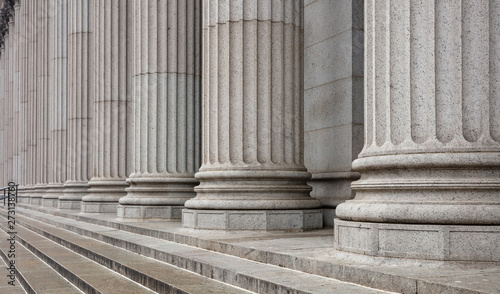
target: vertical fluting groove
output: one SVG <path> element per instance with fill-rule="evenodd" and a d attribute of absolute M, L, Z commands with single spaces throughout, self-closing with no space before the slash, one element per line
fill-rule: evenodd
<path fill-rule="evenodd" d="M 390 9 L 390 5 L 388 1 L 384 0 L 375 0 L 376 4 L 375 13 L 375 17 L 378 21 L 376 22 L 374 35 L 377 41 L 375 48 L 375 52 L 374 56 L 375 60 L 375 101 L 374 105 L 377 118 L 375 126 L 375 140 L 377 146 L 381 146 L 387 141 L 387 123 L 388 119 L 386 109 L 387 111 L 387 99 L 389 91 L 388 68 L 389 64 L 388 55 L 388 43 L 389 21 L 388 13 Z"/>
<path fill-rule="evenodd" d="M 300 165 L 302 160 L 302 147 L 303 120 L 299 117 L 303 111 L 303 104 L 301 90 L 303 86 L 302 73 L 303 63 L 301 42 L 302 38 L 302 1 L 242 1 L 220 2 L 207 0 L 204 12 L 205 17 L 204 24 L 204 64 L 206 73 L 203 85 L 205 102 L 203 109 L 205 123 L 204 134 L 204 163 L 215 164 L 261 164 L 271 162 L 276 165 Z"/>
<path fill-rule="evenodd" d="M 129 114 L 130 108 L 127 104 L 131 93 L 127 90 L 128 84 L 129 67 L 127 54 L 133 54 L 127 50 L 127 37 L 131 34 L 127 31 L 131 29 L 128 19 L 129 1 L 110 0 L 112 1 L 96 0 L 95 5 L 95 15 L 93 19 L 96 21 L 95 34 L 95 52 L 96 56 L 95 75 L 98 79 L 95 90 L 95 115 L 98 120 L 96 129 L 95 166 L 90 186 L 99 186 L 97 182 L 93 185 L 92 181 L 107 180 L 123 180 L 124 185 L 132 164 L 127 147 L 129 142 L 128 137 L 128 120 L 132 119 Z"/>
<path fill-rule="evenodd" d="M 489 5 L 489 61 L 489 79 L 489 125 L 490 135 L 493 140 L 500 143 L 500 35 L 498 31 L 500 28 L 500 2 L 495 0 L 490 0 Z"/>
<path fill-rule="evenodd" d="M 411 115 L 409 105 L 411 104 L 410 89 L 410 59 L 409 55 L 410 49 L 410 4 L 406 2 L 395 5 L 390 5 L 389 26 L 389 44 L 390 48 L 389 55 L 390 87 L 388 97 L 389 120 L 390 124 L 389 129 L 391 142 L 396 145 L 400 144 L 408 138 L 411 131 L 410 121 L 408 119 Z"/>
<path fill-rule="evenodd" d="M 434 36 L 434 1 L 428 1 L 423 3 L 418 0 L 412 0 L 410 10 L 410 33 L 411 37 L 410 52 L 411 67 L 410 72 L 412 82 L 411 93 L 411 118 L 412 138 L 415 143 L 422 143 L 428 140 L 431 135 L 435 133 L 435 112 L 434 95 L 435 91 Z"/>
<path fill-rule="evenodd" d="M 136 19 L 135 38 L 134 42 L 136 62 L 134 76 L 136 87 L 135 135 L 141 140 L 135 144 L 136 166 L 129 180 L 131 184 L 129 197 L 135 197 L 134 193 L 142 193 L 135 189 L 135 185 L 143 185 L 142 191 L 148 188 L 147 178 L 151 178 L 151 183 L 157 182 L 159 178 L 190 178 L 194 180 L 194 174 L 198 168 L 196 156 L 201 146 L 192 146 L 200 141 L 195 138 L 199 124 L 196 120 L 196 115 L 199 115 L 200 99 L 194 95 L 202 94 L 195 90 L 197 81 L 195 47 L 201 44 L 196 39 L 197 30 L 196 23 L 201 18 L 198 1 L 161 0 L 143 1 L 136 0 L 134 15 Z M 142 181 L 134 180 L 143 177 Z"/>
<path fill-rule="evenodd" d="M 462 94 L 460 85 L 461 81 L 461 8 L 460 1 L 448 1 L 436 0 L 435 16 L 436 68 L 436 92 L 435 96 L 436 102 L 436 137 L 440 142 L 445 143 L 452 141 L 459 132 L 458 128 L 461 124 L 460 98 Z"/>
<path fill-rule="evenodd" d="M 462 99 L 463 137 L 470 142 L 477 142 L 485 131 L 487 131 L 487 119 L 483 105 L 487 102 L 489 78 L 489 31 L 484 28 L 488 28 L 488 4 L 487 0 L 479 0 L 475 1 L 463 1 L 462 52 L 462 61 L 463 71 L 462 88 L 463 94 Z"/>
<path fill-rule="evenodd" d="M 366 149 L 374 144 L 374 127 L 375 123 L 374 116 L 375 118 L 373 105 L 374 97 L 374 74 L 375 68 L 374 51 L 375 43 L 374 34 L 375 18 L 374 14 L 375 8 L 375 3 L 372 1 L 364 1 L 365 19 L 365 27 L 364 42 L 365 46 L 364 55 L 364 70 L 365 74 L 364 81 L 365 86 L 364 93 L 365 97 L 364 106 L 365 110 L 364 115 L 365 144 L 364 148 Z"/>
<path fill-rule="evenodd" d="M 93 5 L 91 0 L 73 0 L 68 2 L 68 58 L 67 74 L 69 82 L 67 86 L 68 96 L 68 127 L 67 131 L 68 141 L 68 160 L 67 181 L 87 184 L 92 174 L 93 151 L 91 147 L 93 138 L 92 106 L 94 94 L 93 89 L 93 83 L 89 78 L 93 76 L 94 72 L 88 73 L 94 70 L 92 59 L 93 55 L 92 50 L 93 42 L 91 41 L 92 35 L 92 22 L 88 20 L 92 17 L 92 8 L 88 7 Z"/>

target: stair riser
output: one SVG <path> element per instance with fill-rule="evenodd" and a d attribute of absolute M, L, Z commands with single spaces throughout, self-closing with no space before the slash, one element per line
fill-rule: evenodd
<path fill-rule="evenodd" d="M 204 276 L 215 280 L 235 286 L 254 292 L 259 292 L 258 288 L 265 289 L 278 289 L 287 293 L 307 294 L 306 292 L 276 284 L 260 279 L 242 274 L 192 259 L 190 259 L 171 253 L 158 250 L 108 236 L 103 235 L 99 233 L 74 227 L 67 224 L 61 224 L 53 220 L 31 216 L 29 217 L 79 234 L 88 237 L 104 242 L 117 247 L 165 262 L 172 265 Z M 161 283 L 148 276 L 145 276 L 127 267 L 116 261 L 111 260 L 88 250 L 76 244 L 69 242 L 22 221 L 18 220 L 19 224 L 88 258 L 150 288 L 156 282 Z M 170 287 L 165 284 L 160 284 L 161 287 Z M 266 291 L 263 293 L 274 293 L 270 292 Z M 158 290 L 151 288 L 156 291 Z"/>

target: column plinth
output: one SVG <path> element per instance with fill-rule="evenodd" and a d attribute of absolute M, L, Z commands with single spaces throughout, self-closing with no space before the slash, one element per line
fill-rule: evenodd
<path fill-rule="evenodd" d="M 185 201 L 195 196 L 194 187 L 199 182 L 193 177 L 200 165 L 201 140 L 200 136 L 201 96 L 201 1 L 166 1 L 147 0 L 135 2 L 135 60 L 136 64 L 134 77 L 135 87 L 135 162 L 134 171 L 126 181 L 131 185 L 127 190 L 127 196 L 119 200 L 118 216 L 125 218 L 149 218 L 180 219 L 183 206 Z M 155 36 L 150 35 L 152 30 L 156 30 Z"/>
<path fill-rule="evenodd" d="M 311 178 L 303 163 L 303 0 L 258 2 L 232 1 L 205 0 L 203 31 L 203 79 L 203 165 L 195 176 L 201 183 L 195 189 L 197 196 L 184 204 L 188 209 L 183 210 L 183 225 L 190 228 L 232 230 L 302 230 L 322 227 L 322 214 L 319 201 L 308 196 L 312 188 L 305 183 Z"/>
<path fill-rule="evenodd" d="M 500 253 L 496 245 L 500 232 L 500 103 L 497 93 L 500 88 L 500 40 L 498 36 L 500 5 L 492 2 L 462 3 L 456 2 L 424 3 L 413 1 L 397 6 L 382 2 L 365 2 L 365 146 L 358 159 L 353 162 L 353 169 L 361 173 L 361 178 L 352 184 L 356 197 L 338 206 L 336 212 L 340 220 L 335 220 L 335 247 L 340 250 L 378 256 L 450 260 L 500 261 Z"/>

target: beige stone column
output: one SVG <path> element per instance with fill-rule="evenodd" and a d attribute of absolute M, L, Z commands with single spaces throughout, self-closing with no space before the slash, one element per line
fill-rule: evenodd
<path fill-rule="evenodd" d="M 132 75 L 133 45 L 132 16 L 132 0 L 95 0 L 94 5 L 95 39 L 95 77 L 96 81 L 95 90 L 95 150 L 93 175 L 90 183 L 89 194 L 82 199 L 82 212 L 117 212 L 118 199 L 126 195 L 125 188 L 129 185 L 125 182 L 132 169 L 132 137 L 133 133 L 132 96 Z"/>
<path fill-rule="evenodd" d="M 58 198 L 63 195 L 63 186 L 66 181 L 67 155 L 67 68 L 67 38 L 68 34 L 67 25 L 67 1 L 51 0 L 49 3 L 52 11 L 50 21 L 51 45 L 50 56 L 50 92 L 49 103 L 50 115 L 49 128 L 51 136 L 50 143 L 50 159 L 51 163 L 49 173 L 49 181 L 47 193 L 43 198 L 43 206 L 47 206 L 58 207 Z"/>
<path fill-rule="evenodd" d="M 498 246 L 500 231 L 500 98 L 500 3 L 493 1 L 410 1 L 394 5 L 387 1 L 366 1 L 365 6 L 365 146 L 358 159 L 353 162 L 353 168 L 361 173 L 361 179 L 352 185 L 356 192 L 356 198 L 338 206 L 337 215 L 340 219 L 335 222 L 335 240 L 337 249 L 378 256 L 452 260 L 469 260 L 500 261 Z"/>
<path fill-rule="evenodd" d="M 118 213 L 118 217 L 180 219 L 182 206 L 186 200 L 195 196 L 194 186 L 198 183 L 194 176 L 200 165 L 201 138 L 200 134 L 201 98 L 201 0 L 180 1 L 164 0 L 135 0 L 133 9 L 135 20 L 135 60 L 136 64 L 134 77 L 135 89 L 135 169 L 126 182 L 130 183 L 126 197 L 121 198 Z"/>
<path fill-rule="evenodd" d="M 93 131 L 94 89 L 94 66 L 93 9 L 93 0 L 72 0 L 67 3 L 68 7 L 68 32 L 67 73 L 68 77 L 67 92 L 67 172 L 67 180 L 64 185 L 64 195 L 59 197 L 59 209 L 80 209 L 81 200 L 88 192 L 88 183 L 92 175 L 92 168 L 94 137 Z"/>
<path fill-rule="evenodd" d="M 36 170 L 37 164 L 36 160 L 37 138 L 36 123 L 38 115 L 36 104 L 35 92 L 36 90 L 36 77 L 37 65 L 35 55 L 37 42 L 36 33 L 36 27 L 37 23 L 36 18 L 36 4 L 32 1 L 26 1 L 21 5 L 26 5 L 27 33 L 27 54 L 26 58 L 27 66 L 27 82 L 26 86 L 28 102 L 27 109 L 28 123 L 27 134 L 28 132 L 27 145 L 27 165 L 26 169 L 27 173 L 26 195 L 31 199 L 25 201 L 30 203 L 34 192 L 34 187 L 36 183 Z"/>
<path fill-rule="evenodd" d="M 27 88 L 25 87 L 26 71 L 26 51 L 25 51 L 27 42 L 26 29 L 26 6 L 21 5 L 20 0 L 16 0 L 17 11 L 16 9 L 16 22 L 18 23 L 17 30 L 18 38 L 17 47 L 18 55 L 17 59 L 18 65 L 18 81 L 17 85 L 19 89 L 19 113 L 18 117 L 19 121 L 17 137 L 19 138 L 18 157 L 19 173 L 18 202 L 25 202 L 26 196 L 25 190 L 26 184 L 26 167 L 27 125 L 27 119 L 28 119 L 26 111 L 27 103 Z"/>
<path fill-rule="evenodd" d="M 5 170 L 6 164 L 6 160 L 5 135 L 6 131 L 5 126 L 5 118 L 3 115 L 0 119 L 0 181 L 2 188 L 7 182 L 6 177 L 7 175 Z M 6 61 L 5 52 L 5 44 L 3 39 L 0 42 L 0 105 L 1 109 L 5 109 L 5 65 Z"/>
<path fill-rule="evenodd" d="M 12 138 L 13 120 L 13 106 L 12 108 L 13 101 L 12 84 L 13 68 L 12 41 L 13 37 L 11 35 L 12 31 L 8 30 L 5 35 L 5 55 L 6 59 L 5 82 L 5 87 L 6 111 L 5 115 L 6 119 L 5 126 L 6 130 L 5 137 L 5 144 L 7 153 L 6 160 L 7 165 L 6 168 L 7 178 L 7 182 L 14 181 L 13 172 L 13 142 Z M 12 28 L 13 24 L 13 18 L 9 16 L 8 28 Z"/>
<path fill-rule="evenodd" d="M 322 227 L 322 215 L 319 202 L 309 196 L 311 189 L 306 183 L 310 176 L 303 163 L 303 0 L 285 1 L 234 1 L 204 0 L 203 37 L 203 164 L 196 176 L 200 183 L 195 189 L 197 196 L 184 204 L 189 209 L 183 210 L 183 226 L 201 229 L 245 230 L 298 230 Z"/>
<path fill-rule="evenodd" d="M 9 28 L 12 32 L 12 43 L 11 47 L 12 53 L 12 76 L 11 80 L 12 96 L 12 136 L 11 138 L 13 146 L 12 162 L 13 168 L 13 179 L 16 184 L 20 183 L 21 170 L 20 167 L 20 134 L 19 130 L 20 120 L 20 100 L 19 77 L 20 73 L 19 68 L 19 17 L 19 10 L 20 6 L 17 2 L 13 7 L 13 13 L 12 18 L 13 22 L 13 26 Z"/>
<path fill-rule="evenodd" d="M 37 78 L 37 84 L 35 94 L 37 109 L 37 125 L 36 130 L 38 134 L 37 139 L 37 146 L 36 159 L 37 163 L 35 191 L 31 200 L 31 204 L 42 205 L 42 197 L 46 193 L 48 181 L 49 161 L 49 142 L 50 138 L 49 129 L 49 105 L 48 101 L 49 91 L 49 29 L 49 12 L 48 1 L 35 1 L 37 20 L 37 44 L 36 48 Z"/>

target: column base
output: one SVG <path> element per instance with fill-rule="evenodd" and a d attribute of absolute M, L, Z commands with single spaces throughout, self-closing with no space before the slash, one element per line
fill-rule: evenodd
<path fill-rule="evenodd" d="M 81 199 L 79 200 L 63 200 L 59 199 L 58 204 L 58 209 L 71 210 L 81 210 Z"/>
<path fill-rule="evenodd" d="M 396 258 L 406 258 L 449 261 L 487 261 L 496 262 L 500 261 L 500 248 L 497 243 L 500 238 L 500 226 L 442 225 L 430 225 L 358 222 L 335 219 L 334 224 L 334 243 L 337 250 L 372 256 Z"/>
<path fill-rule="evenodd" d="M 41 204 L 44 207 L 52 207 L 57 208 L 59 200 L 56 198 L 57 199 L 52 198 L 48 198 L 42 197 Z"/>
<path fill-rule="evenodd" d="M 46 194 L 42 196 L 42 206 L 45 207 L 53 207 L 57 208 L 58 206 L 58 198 L 63 195 L 64 188 L 62 183 L 58 184 L 57 183 L 53 183 L 48 185 L 47 186 Z"/>
<path fill-rule="evenodd" d="M 188 228 L 210 230 L 224 230 L 229 231 L 233 230 L 237 231 L 242 230 L 271 231 L 276 230 L 299 231 L 309 230 L 322 228 L 323 221 L 322 217 L 323 213 L 321 209 L 305 210 L 204 210 L 184 209 L 182 212 L 182 225 Z"/>
<path fill-rule="evenodd" d="M 182 216 L 182 209 L 186 208 L 183 206 L 151 206 L 129 205 L 118 205 L 117 216 L 121 218 L 147 219 L 155 218 L 171 220 L 180 220 Z"/>
<path fill-rule="evenodd" d="M 114 202 L 92 202 L 82 201 L 81 204 L 81 212 L 86 213 L 116 213 L 117 211 L 118 201 Z"/>

